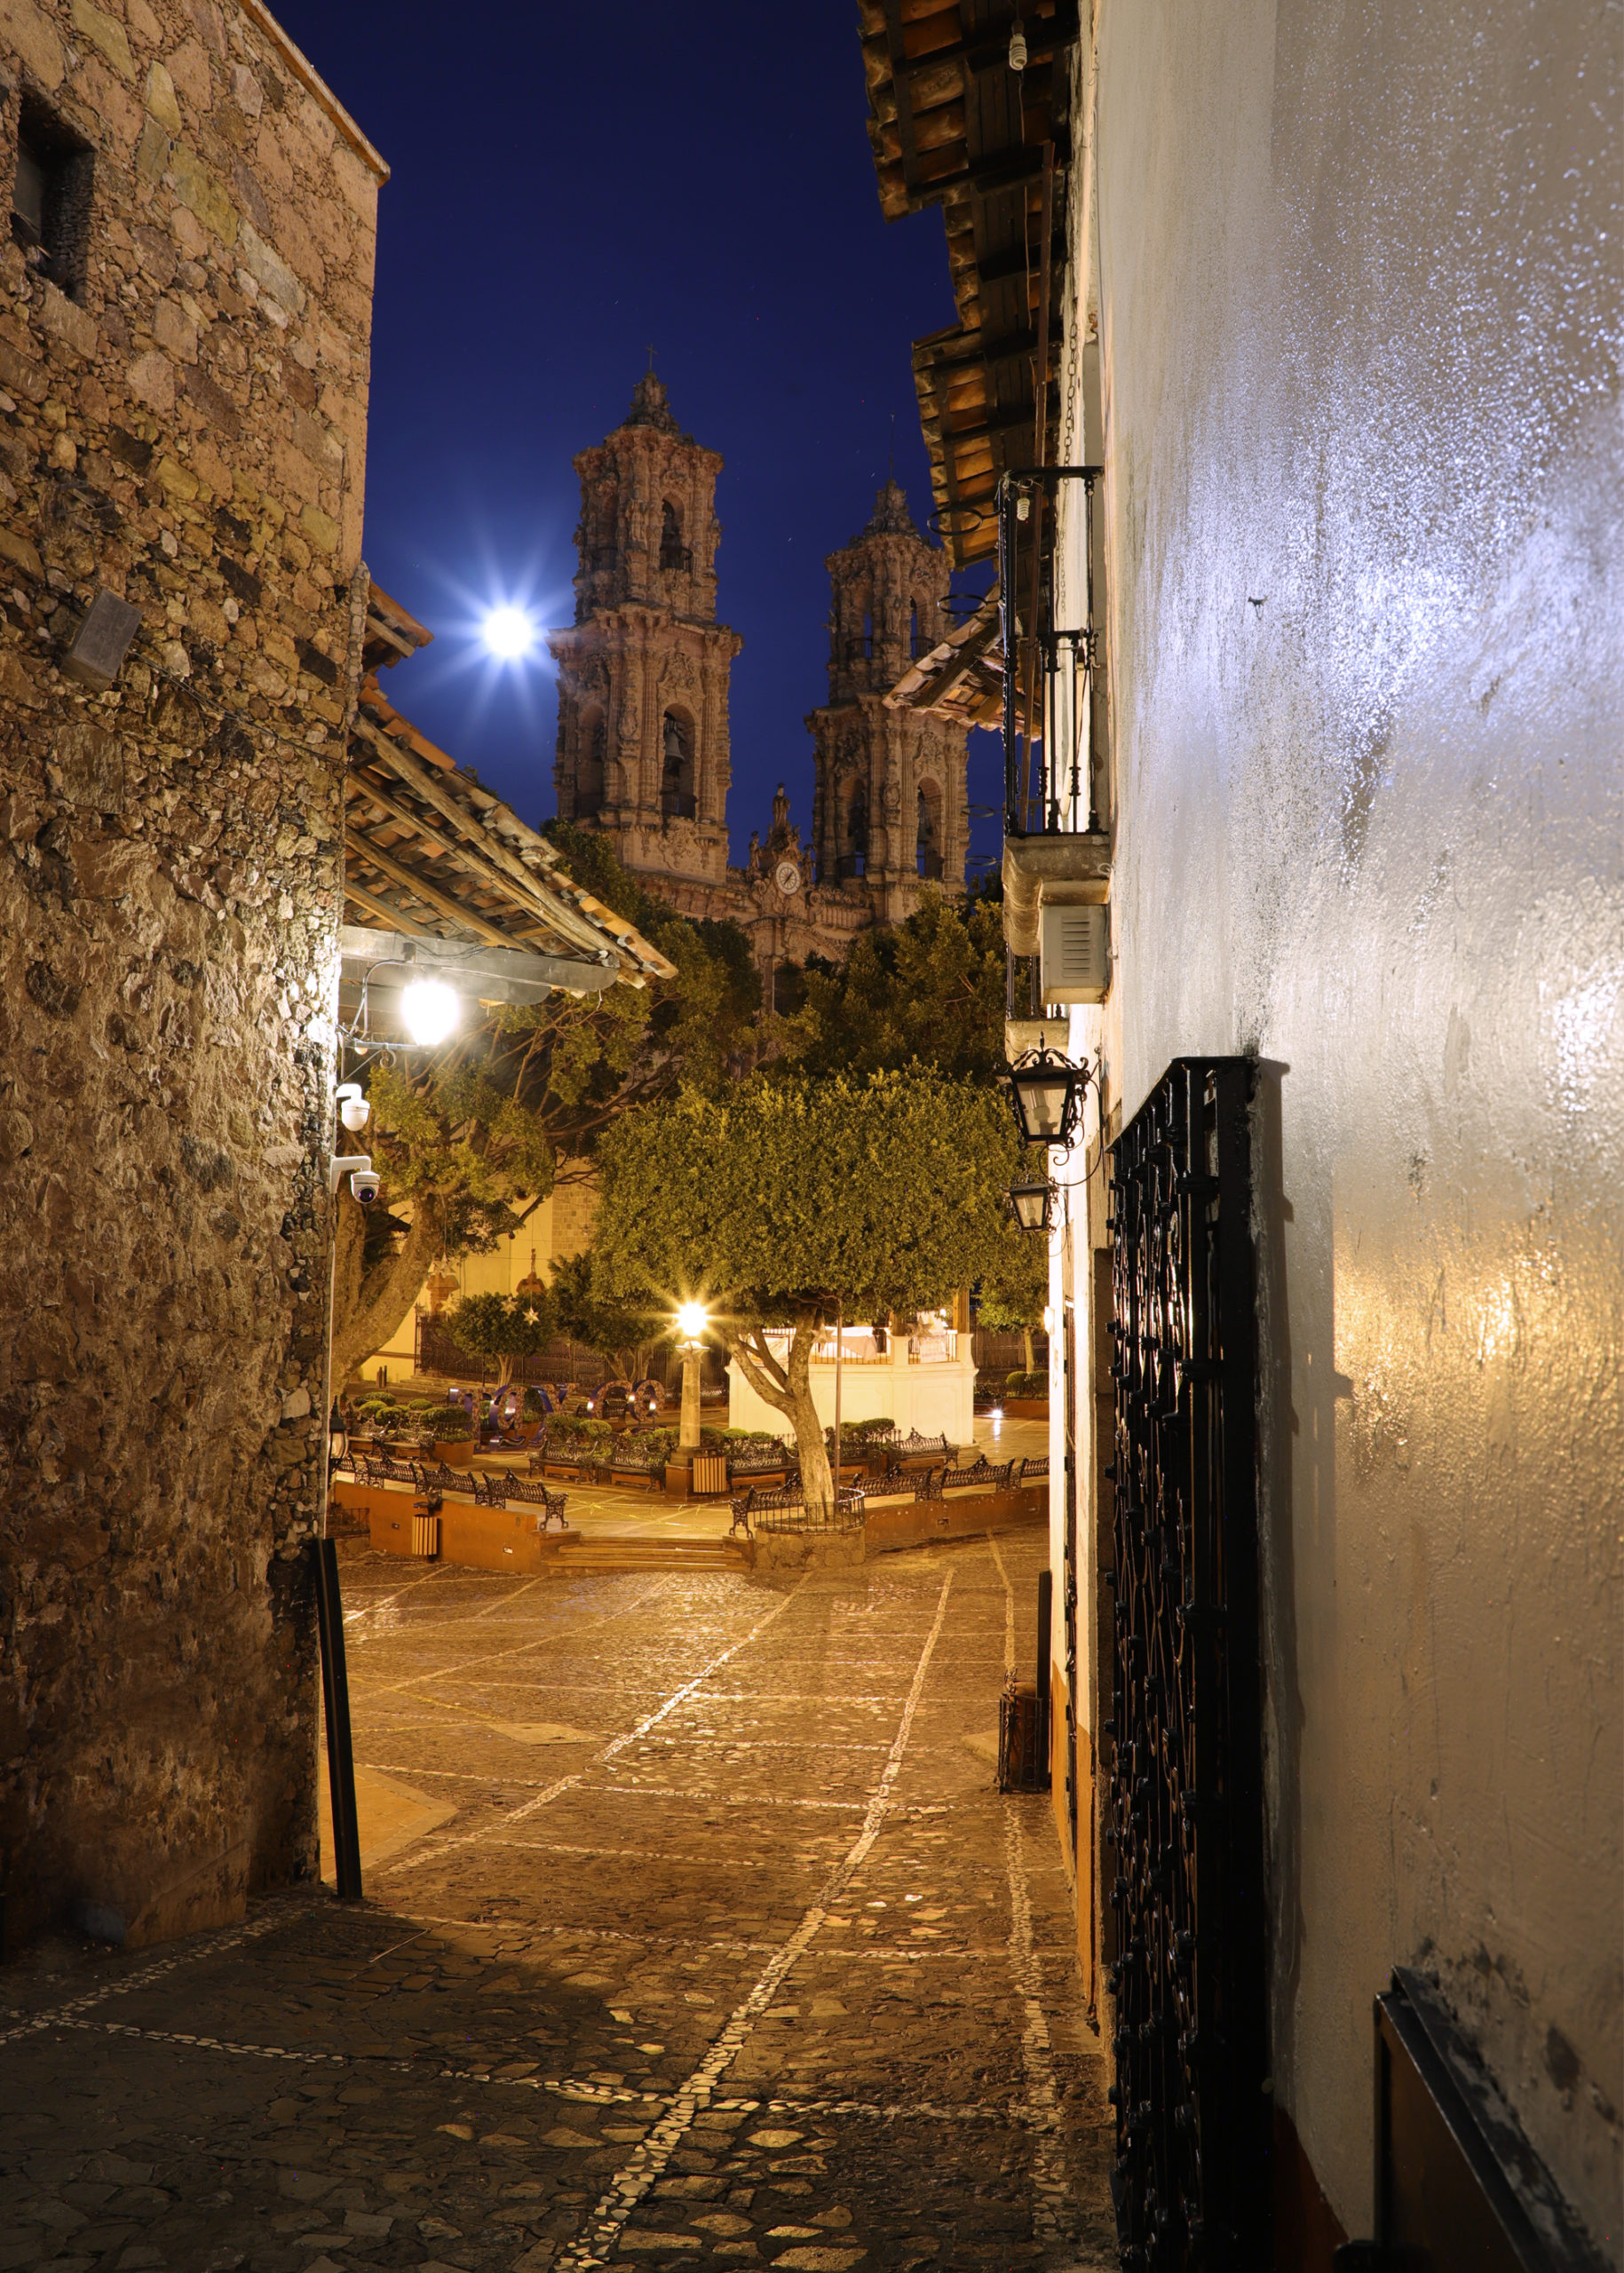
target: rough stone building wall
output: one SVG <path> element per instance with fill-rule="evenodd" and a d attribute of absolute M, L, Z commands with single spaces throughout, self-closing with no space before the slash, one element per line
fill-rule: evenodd
<path fill-rule="evenodd" d="M 1264 1343 L 1264 1528 L 1274 2097 L 1344 2231 L 1372 2230 L 1372 2000 L 1398 1963 L 1435 1976 L 1610 2261 L 1619 2263 L 1624 2001 L 1624 1693 L 1620 1693 L 1620 1261 L 1624 1249 L 1624 828 L 1619 759 L 1620 654 L 1617 14 L 1605 10 L 1344 9 L 1256 0 L 1213 12 L 1154 1 L 1097 10 L 1078 62 L 1079 252 L 1097 248 L 1069 344 L 1098 324 L 1117 830 L 1112 890 L 1113 985 L 1105 1012 L 1073 1016 L 1126 1119 L 1180 1053 L 1256 1052 Z M 1081 355 L 1073 357 L 1070 433 L 1083 433 Z"/>
<path fill-rule="evenodd" d="M 83 274 L 69 297 L 8 241 L 0 250 L 0 1862 L 11 1933 L 85 1904 L 138 1941 L 234 1915 L 249 1891 L 314 1869 L 315 1636 L 305 1548 L 322 1512 L 332 1057 L 342 850 L 340 779 L 360 519 L 378 161 L 258 9 L 202 0 L 5 0 L 0 6 L 0 197 L 9 197 L 22 104 L 91 154 Z M 66 675 L 68 644 L 98 588 L 139 606 L 141 629 L 113 687 L 99 693 Z"/>

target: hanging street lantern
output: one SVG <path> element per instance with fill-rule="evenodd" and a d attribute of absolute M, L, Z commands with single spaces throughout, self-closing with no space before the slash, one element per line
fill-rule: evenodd
<path fill-rule="evenodd" d="M 1023 1057 L 1004 1073 L 1018 1124 L 1025 1142 L 1061 1150 L 1069 1144 L 1079 1123 L 1089 1076 L 1087 1066 L 1076 1067 L 1043 1048 Z"/>
<path fill-rule="evenodd" d="M 1014 1216 L 1021 1228 L 1027 1231 L 1047 1233 L 1050 1228 L 1054 1186 L 1047 1181 L 1040 1183 L 1019 1183 L 1010 1187 L 1008 1196 Z"/>

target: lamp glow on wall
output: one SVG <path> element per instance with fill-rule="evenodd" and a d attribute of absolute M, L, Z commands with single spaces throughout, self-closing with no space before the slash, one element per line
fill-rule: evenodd
<path fill-rule="evenodd" d="M 432 1046 L 447 1039 L 456 1029 L 460 1020 L 460 1003 L 456 990 L 441 979 L 415 978 L 400 991 L 400 1014 L 409 1037 L 414 1043 Z"/>

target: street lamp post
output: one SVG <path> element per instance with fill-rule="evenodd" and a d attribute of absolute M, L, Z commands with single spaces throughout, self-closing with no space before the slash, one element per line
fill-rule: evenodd
<path fill-rule="evenodd" d="M 701 1447 L 701 1339 L 708 1320 L 702 1304 L 686 1302 L 677 1309 L 677 1324 L 684 1339 L 684 1359 L 678 1453 L 696 1454 Z"/>

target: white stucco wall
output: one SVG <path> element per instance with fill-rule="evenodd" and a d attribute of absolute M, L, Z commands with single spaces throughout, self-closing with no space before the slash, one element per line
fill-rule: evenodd
<path fill-rule="evenodd" d="M 1619 2261 L 1621 1830 L 1620 1264 L 1624 1168 L 1624 894 L 1620 886 L 1620 424 L 1610 344 L 1619 337 L 1619 12 L 1615 7 L 1328 0 L 1105 0 L 1097 12 L 1097 236 L 1118 834 L 1106 1056 L 1126 1118 L 1176 1053 L 1256 1052 L 1266 1334 L 1266 1595 L 1276 2088 L 1346 2229 L 1370 2231 L 1372 2000 L 1396 1961 L 1437 1973 L 1572 2199 Z"/>
<path fill-rule="evenodd" d="M 961 1449 L 973 1443 L 975 1367 L 972 1361 L 927 1364 L 847 1365 L 842 1367 L 841 1411 L 843 1426 L 865 1419 L 891 1418 L 900 1430 L 945 1436 Z M 728 1365 L 729 1425 L 785 1436 L 789 1425 L 783 1414 L 757 1395 L 734 1362 Z M 826 1428 L 833 1425 L 835 1414 L 835 1369 L 832 1364 L 813 1364 L 809 1371 L 815 1407 Z"/>

